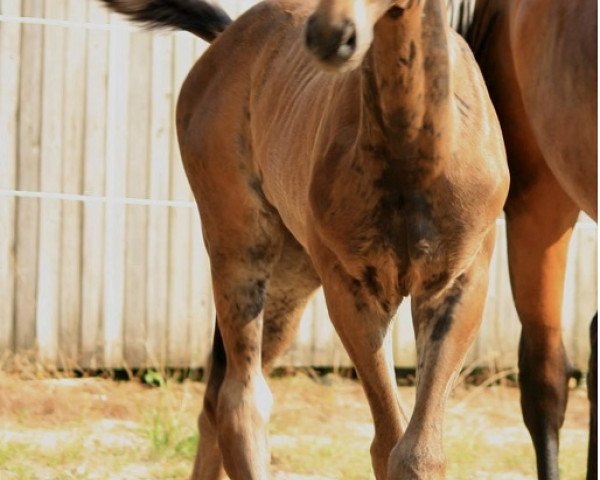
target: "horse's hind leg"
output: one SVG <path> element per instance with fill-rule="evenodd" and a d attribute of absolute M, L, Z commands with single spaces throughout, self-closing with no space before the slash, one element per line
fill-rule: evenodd
<path fill-rule="evenodd" d="M 280 257 L 273 266 L 267 283 L 263 319 L 261 352 L 262 356 L 262 368 L 266 371 L 277 357 L 289 344 L 293 338 L 305 305 L 320 283 L 309 259 L 303 249 L 291 236 L 288 232 L 280 232 L 283 237 Z M 217 441 L 217 411 L 219 403 L 219 394 L 225 375 L 227 363 L 223 341 L 217 321 L 209 376 L 204 401 L 204 407 L 199 419 L 200 440 L 192 480 L 215 480 L 223 477 L 224 473 L 222 456 Z"/>
<path fill-rule="evenodd" d="M 218 400 L 218 395 L 226 372 L 226 356 L 220 331 L 217 322 L 214 335 L 211 357 L 207 368 L 208 376 L 202 411 L 198 419 L 198 428 L 200 437 L 191 480 L 218 480 L 224 478 L 223 459 L 218 444 L 216 421 L 216 408 Z"/>
<path fill-rule="evenodd" d="M 272 403 L 271 394 L 263 374 L 261 361 L 263 317 L 266 290 L 272 267 L 272 261 L 279 253 L 266 253 L 257 258 L 256 252 L 264 248 L 260 243 L 250 243 L 243 245 L 237 245 L 230 251 L 215 253 L 215 248 L 210 247 L 211 265 L 218 326 L 226 355 L 226 368 L 218 393 L 216 405 L 211 406 L 215 413 L 214 423 L 225 470 L 232 479 L 262 479 L 268 477 L 269 457 L 266 428 Z M 269 242 L 276 237 L 272 231 Z M 273 250 L 280 247 L 272 245 Z M 205 411 L 208 406 L 205 402 Z"/>
<path fill-rule="evenodd" d="M 508 250 L 511 284 L 516 307 L 522 326 L 519 356 L 521 403 L 525 423 L 531 435 L 536 452 L 539 479 L 558 479 L 558 460 L 559 430 L 563 423 L 568 395 L 568 381 L 570 369 L 561 337 L 561 318 L 564 278 L 569 240 L 579 211 L 545 167 L 540 167 L 526 184 L 519 176 L 514 176 L 510 194 L 505 208 L 507 225 Z"/>
<path fill-rule="evenodd" d="M 267 204 L 245 172 L 240 169 L 228 172 L 214 171 L 191 177 L 191 184 L 200 206 L 205 241 L 210 260 L 218 329 L 213 350 L 212 365 L 200 421 L 201 432 L 193 479 L 217 479 L 222 473 L 218 451 L 220 451 L 225 472 L 234 480 L 264 479 L 268 477 L 269 459 L 266 430 L 272 399 L 262 369 L 263 312 L 269 282 L 283 246 L 283 228 L 278 213 Z M 216 180 L 226 178 L 228 188 L 219 190 L 212 185 L 202 185 L 202 181 Z M 230 166 L 232 162 L 224 163 L 228 158 L 221 154 L 220 161 L 209 165 L 216 170 Z"/>
<path fill-rule="evenodd" d="M 275 266 L 268 285 L 264 318 L 262 352 L 263 370 L 267 373 L 276 359 L 289 345 L 295 336 L 301 316 L 309 299 L 321 283 L 314 269 L 311 261 L 301 245 L 286 231 L 281 255 Z"/>
<path fill-rule="evenodd" d="M 587 386 L 588 396 L 590 403 L 590 424 L 588 453 L 587 476 L 587 480 L 597 480 L 598 476 L 597 459 L 598 450 L 597 441 L 597 364 L 598 360 L 597 351 L 597 312 L 592 321 L 590 328 L 591 351 L 587 379 Z"/>

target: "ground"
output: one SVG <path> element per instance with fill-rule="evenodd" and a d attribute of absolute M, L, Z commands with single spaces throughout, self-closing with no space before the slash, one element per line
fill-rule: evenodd
<path fill-rule="evenodd" d="M 189 475 L 197 440 L 195 425 L 204 385 L 198 382 L 163 381 L 163 376 L 156 374 L 153 380 L 161 386 L 151 387 L 137 380 L 120 381 L 98 378 L 66 378 L 31 380 L 0 374 L 0 476 L 1 480 L 26 479 L 131 480 L 186 479 Z M 317 377 L 298 372 L 270 380 L 276 403 L 271 420 L 272 471 L 274 480 L 373 479 L 368 451 L 373 432 L 369 412 L 359 383 L 333 374 Z M 532 446 L 521 419 L 518 390 L 510 386 L 477 387 L 460 384 L 450 397 L 445 426 L 445 448 L 448 459 L 448 479 L 475 479 L 514 480 L 535 478 L 535 465 Z M 588 406 L 584 388 L 573 388 L 571 394 L 565 424 L 561 434 L 561 480 L 584 479 L 587 445 Z M 398 387 L 402 402 L 410 408 L 414 397 L 414 387 Z"/>

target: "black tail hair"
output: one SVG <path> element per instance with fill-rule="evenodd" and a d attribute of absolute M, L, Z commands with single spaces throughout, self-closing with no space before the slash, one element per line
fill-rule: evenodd
<path fill-rule="evenodd" d="M 225 11 L 219 7 L 211 4 L 204 0 L 99 0 L 112 10 L 126 15 L 133 20 L 144 24 L 152 28 L 174 28 L 188 31 L 208 42 L 212 42 L 232 21 Z"/>

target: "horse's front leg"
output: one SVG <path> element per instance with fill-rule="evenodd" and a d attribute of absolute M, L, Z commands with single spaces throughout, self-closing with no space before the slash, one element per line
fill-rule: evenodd
<path fill-rule="evenodd" d="M 387 468 L 390 451 L 401 436 L 406 424 L 406 418 L 398 399 L 391 347 L 390 324 L 393 312 L 398 307 L 386 303 L 386 299 L 376 300 L 370 292 L 378 281 L 376 272 L 371 272 L 368 279 L 351 277 L 337 264 L 328 260 L 319 264 L 329 315 L 340 338 L 358 373 L 369 404 L 374 423 L 375 436 L 370 449 L 373 469 L 377 480 L 387 479 Z"/>
<path fill-rule="evenodd" d="M 470 267 L 440 292 L 423 292 L 413 296 L 412 311 L 417 347 L 417 386 L 415 407 L 405 434 L 392 451 L 389 464 L 389 479 L 410 479 L 431 480 L 445 478 L 446 463 L 443 451 L 442 436 L 445 405 L 453 383 L 461 368 L 467 351 L 477 333 L 480 324 L 487 291 L 489 262 L 493 246 L 494 232 L 492 229 L 486 238 L 484 247 Z"/>

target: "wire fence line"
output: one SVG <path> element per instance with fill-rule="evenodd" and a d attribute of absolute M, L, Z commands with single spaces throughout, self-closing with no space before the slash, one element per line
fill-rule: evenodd
<path fill-rule="evenodd" d="M 53 26 L 57 27 L 83 29 L 105 31 L 113 31 L 138 32 L 144 30 L 131 24 L 92 23 L 94 22 L 67 20 L 42 18 L 0 14 L 0 22 L 5 22 L 26 25 Z M 181 35 L 185 35 L 185 32 L 173 32 L 173 34 Z"/>
<path fill-rule="evenodd" d="M 0 197 L 29 198 L 66 201 L 87 203 L 148 206 L 182 208 L 196 208 L 196 203 L 192 201 L 164 200 L 151 199 L 147 198 L 115 197 L 92 195 L 51 192 L 28 191 L 18 190 L 0 190 Z"/>
<path fill-rule="evenodd" d="M 0 0 L 0 231 L 0 313 L 0 352 L 38 350 L 45 361 L 86 367 L 203 366 L 210 347 L 214 319 L 209 262 L 202 242 L 200 221 L 179 157 L 174 125 L 175 99 L 187 72 L 208 45 L 187 33 L 148 32 L 108 14 L 98 3 L 79 0 Z M 514 367 L 520 328 L 508 283 L 505 222 L 499 219 L 483 326 L 467 361 L 495 368 Z M 588 352 L 587 326 L 597 304 L 597 231 L 594 223 L 578 222 L 571 246 L 563 313 L 566 350 L 577 367 L 585 369 Z M 293 346 L 281 363 L 285 365 L 350 365 L 329 321 L 324 300 L 320 292 L 307 308 Z M 395 361 L 398 367 L 414 367 L 416 357 L 409 302 L 401 304 L 393 335 Z M 222 5 L 234 17 L 250 3 L 231 2 Z"/>

